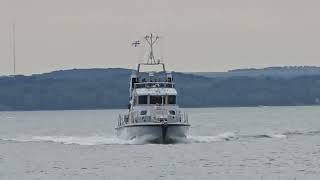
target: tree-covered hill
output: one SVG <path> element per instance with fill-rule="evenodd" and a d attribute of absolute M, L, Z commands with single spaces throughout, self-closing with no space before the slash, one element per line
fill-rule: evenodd
<path fill-rule="evenodd" d="M 309 76 L 320 75 L 320 67 L 310 66 L 286 66 L 284 67 L 270 67 L 259 69 L 254 68 L 244 69 L 238 69 L 232 70 L 225 72 L 196 72 L 192 74 L 194 74 L 212 78 L 213 77 L 224 77 L 228 78 L 233 77 L 274 77 L 283 78 L 287 79 L 294 78 L 301 76 L 305 76 L 307 75 Z"/>
<path fill-rule="evenodd" d="M 4 77 L 0 77 L 0 110 L 48 110 L 71 109 L 91 109 L 114 108 L 126 108 L 128 101 L 128 85 L 129 77 L 132 71 L 128 69 L 74 69 L 29 76 Z M 311 105 L 320 104 L 320 75 L 302 76 L 292 78 L 270 77 L 230 77 L 210 78 L 190 74 L 178 73 L 174 73 L 174 76 L 180 96 L 178 102 L 183 107 L 215 107 L 222 106 L 226 107 L 233 106 L 255 106 L 264 105 L 268 106 L 297 105 Z"/>

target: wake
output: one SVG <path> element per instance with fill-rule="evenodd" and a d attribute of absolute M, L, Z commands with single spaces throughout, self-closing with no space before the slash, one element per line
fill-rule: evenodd
<path fill-rule="evenodd" d="M 4 141 L 23 142 L 48 142 L 64 144 L 71 145 L 71 144 L 82 145 L 88 145 L 86 146 L 95 145 L 115 145 L 120 144 L 118 145 L 125 144 L 135 144 L 139 143 L 134 140 L 125 140 L 110 136 L 111 137 L 105 136 L 34 136 L 30 138 L 6 138 L 0 139 Z"/>
<path fill-rule="evenodd" d="M 84 145 L 88 146 L 97 145 L 133 145 L 154 144 L 158 144 L 149 140 L 154 138 L 148 136 L 127 140 L 121 139 L 115 136 L 109 136 L 93 135 L 91 136 L 33 136 L 26 138 L 27 137 L 17 138 L 0 138 L 0 141 L 19 142 L 47 142 L 64 144 L 69 145 L 73 144 L 76 145 Z M 263 134 L 245 135 L 241 135 L 231 132 L 227 132 L 212 136 L 194 135 L 187 136 L 187 138 L 181 139 L 176 139 L 168 144 L 182 144 L 205 143 L 210 143 L 228 141 L 235 141 L 241 139 L 255 139 L 274 138 L 281 139 L 288 138 L 292 136 L 299 136 L 303 135 L 308 136 L 320 135 L 320 131 L 298 132 L 300 131 L 288 131 L 288 132 L 277 134 L 278 133 Z"/>

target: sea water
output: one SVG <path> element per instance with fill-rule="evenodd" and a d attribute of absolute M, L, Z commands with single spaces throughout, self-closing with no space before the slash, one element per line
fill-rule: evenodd
<path fill-rule="evenodd" d="M 131 179 L 141 180 L 148 179 L 179 179 L 183 180 L 200 179 L 300 179 L 320 179 L 320 106 L 302 107 L 263 107 L 183 109 L 189 113 L 189 119 L 191 126 L 189 134 L 186 140 L 172 144 L 154 144 L 146 143 L 143 139 L 123 140 L 116 137 L 114 128 L 117 124 L 118 114 L 127 110 L 95 110 L 51 111 L 5 112 L 0 112 L 0 180 L 37 179 L 52 180 L 57 179 L 62 180 Z"/>

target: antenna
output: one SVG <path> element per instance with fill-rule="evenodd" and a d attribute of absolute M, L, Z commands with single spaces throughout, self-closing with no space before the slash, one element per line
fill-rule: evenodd
<path fill-rule="evenodd" d="M 13 50 L 12 54 L 13 52 L 13 75 L 15 78 L 16 72 L 16 54 L 15 39 L 16 39 L 15 35 L 16 37 L 15 32 L 15 22 L 12 27 L 12 34 L 13 32 L 12 36 L 13 40 L 12 38 L 13 42 L 11 43 L 13 43 L 13 47 L 12 52 Z"/>
<path fill-rule="evenodd" d="M 148 59 L 147 64 L 158 64 L 161 62 L 159 61 L 156 62 L 153 51 L 153 46 L 157 41 L 159 38 L 159 36 L 154 37 L 152 33 L 149 35 L 145 36 L 145 40 L 146 40 L 150 47 L 150 51 Z"/>

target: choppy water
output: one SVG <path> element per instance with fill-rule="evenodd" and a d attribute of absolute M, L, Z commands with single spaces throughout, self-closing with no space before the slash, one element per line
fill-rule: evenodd
<path fill-rule="evenodd" d="M 276 107 L 187 109 L 192 126 L 187 140 L 174 144 L 161 145 L 157 144 L 148 144 L 142 139 L 128 141 L 119 139 L 114 134 L 117 116 L 122 110 L 72 111 L 7 112 L 0 112 L 0 179 L 106 179 L 230 179 L 320 179 L 320 106 L 313 107 Z"/>

